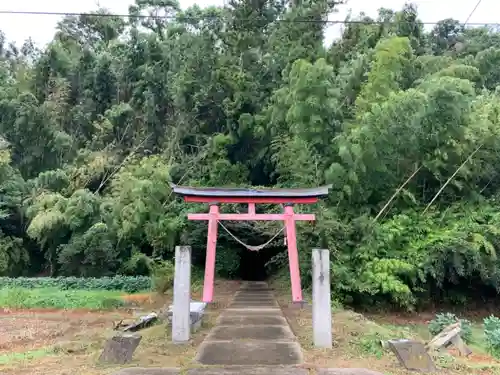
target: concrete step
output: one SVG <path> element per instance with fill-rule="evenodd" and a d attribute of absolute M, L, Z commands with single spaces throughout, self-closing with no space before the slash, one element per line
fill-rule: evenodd
<path fill-rule="evenodd" d="M 273 289 L 267 286 L 251 286 L 253 287 L 248 286 L 244 286 L 239 289 L 240 292 L 266 292 L 268 293 L 273 291 Z"/>
<path fill-rule="evenodd" d="M 267 341 L 272 340 L 283 341 L 294 340 L 294 336 L 289 327 L 281 325 L 255 325 L 233 326 L 222 326 L 220 325 L 215 327 L 205 340 L 209 341 L 240 340 L 263 340 Z"/>
<path fill-rule="evenodd" d="M 278 306 L 278 303 L 273 299 L 235 299 L 230 303 L 235 303 L 239 305 L 256 306 Z"/>
<path fill-rule="evenodd" d="M 252 292 L 240 292 L 236 294 L 235 293 L 234 298 L 275 298 L 273 294 L 272 293 L 264 292 L 260 293 Z"/>
<path fill-rule="evenodd" d="M 244 299 L 253 300 L 266 299 L 270 299 L 275 300 L 274 296 L 271 294 L 238 294 L 234 296 L 234 299 Z"/>
<path fill-rule="evenodd" d="M 181 375 L 181 373 L 188 375 L 308 375 L 309 371 L 303 368 L 292 366 L 231 366 L 213 367 L 208 367 L 194 368 L 182 371 L 176 368 L 138 368 L 140 367 L 120 369 L 112 375 Z M 323 368 L 316 371 L 317 375 L 384 375 L 376 371 L 360 368 Z"/>
<path fill-rule="evenodd" d="M 226 316 L 230 315 L 231 316 L 243 316 L 258 315 L 256 316 L 266 315 L 283 316 L 281 309 L 278 307 L 251 307 L 246 306 L 242 307 L 227 308 L 221 315 Z"/>
<path fill-rule="evenodd" d="M 237 304 L 246 305 L 250 307 L 253 306 L 274 306 L 272 307 L 278 306 L 277 302 L 273 299 L 265 300 L 254 300 L 240 299 L 236 299 L 231 302 L 231 304 Z"/>
<path fill-rule="evenodd" d="M 269 287 L 269 285 L 267 282 L 263 281 L 248 281 L 244 283 L 243 283 L 240 288 L 254 288 L 265 287 Z"/>
<path fill-rule="evenodd" d="M 251 292 L 256 293 L 254 292 L 270 293 L 273 291 L 272 289 L 266 286 L 261 286 L 263 287 L 245 288 L 240 288 L 239 292 Z"/>
<path fill-rule="evenodd" d="M 267 366 L 263 367 L 249 366 L 226 366 L 224 367 L 216 367 L 192 369 L 187 371 L 187 375 L 309 375 L 309 370 L 292 366 Z"/>
<path fill-rule="evenodd" d="M 196 360 L 200 363 L 206 365 L 238 365 L 242 366 L 253 365 L 263 366 L 274 365 L 294 365 L 302 363 L 302 354 L 300 346 L 297 342 L 282 342 L 272 341 L 235 340 L 231 341 L 204 341 L 200 346 Z"/>
<path fill-rule="evenodd" d="M 238 307 L 236 308 L 247 307 L 279 307 L 279 306 L 276 301 L 272 300 L 274 301 L 235 301 L 231 303 L 228 307 L 229 308 L 233 308 Z"/>
<path fill-rule="evenodd" d="M 265 296 L 239 295 L 241 296 L 236 296 L 232 299 L 238 301 L 242 300 L 255 301 L 265 300 L 263 301 L 275 301 L 276 299 L 272 296 Z"/>
<path fill-rule="evenodd" d="M 240 325 L 280 325 L 289 326 L 285 318 L 281 316 L 271 315 L 221 315 L 217 320 L 217 324 L 226 326 L 231 325 L 239 326 Z"/>

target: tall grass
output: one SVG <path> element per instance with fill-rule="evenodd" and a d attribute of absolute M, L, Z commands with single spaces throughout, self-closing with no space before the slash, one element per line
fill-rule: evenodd
<path fill-rule="evenodd" d="M 62 290 L 54 288 L 39 288 L 35 289 L 17 288 L 2 288 L 0 291 L 0 307 L 9 308 L 43 308 L 66 309 L 75 309 L 79 308 L 97 310 L 111 309 L 123 306 L 124 302 L 121 297 L 124 292 L 115 291 L 93 290 Z"/>

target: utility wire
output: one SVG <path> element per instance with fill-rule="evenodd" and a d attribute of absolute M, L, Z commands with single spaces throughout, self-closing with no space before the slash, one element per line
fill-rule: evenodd
<path fill-rule="evenodd" d="M 467 23 L 468 25 L 468 22 L 477 9 L 480 4 L 481 4 L 482 0 L 478 0 L 478 1 L 473 9 L 469 15 L 464 23 L 464 27 Z"/>
<path fill-rule="evenodd" d="M 194 17 L 184 16 L 180 17 L 171 15 L 155 16 L 156 15 L 128 14 L 94 13 L 76 12 L 59 12 L 37 11 L 26 11 L 0 10 L 0 15 L 26 15 L 49 16 L 63 16 L 86 17 L 116 17 L 134 19 L 154 19 L 173 20 L 178 19 L 195 21 L 210 20 L 222 18 L 218 16 Z M 407 23 L 414 23 L 414 21 L 387 21 L 365 20 L 322 20 L 302 18 L 298 18 L 294 19 L 288 20 L 281 19 L 276 22 L 291 23 L 301 23 L 342 24 L 346 25 L 351 24 L 380 25 L 402 24 Z M 466 22 L 467 25 L 472 26 L 479 26 L 500 27 L 500 23 L 478 22 L 472 23 Z M 437 25 L 439 22 L 424 22 L 420 21 L 421 24 L 426 25 Z M 470 18 L 481 2 L 480 0 L 467 20 Z"/>

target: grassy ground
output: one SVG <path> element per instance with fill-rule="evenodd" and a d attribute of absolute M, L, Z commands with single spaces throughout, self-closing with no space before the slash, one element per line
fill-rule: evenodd
<path fill-rule="evenodd" d="M 35 289 L 15 288 L 2 288 L 0 291 L 0 307 L 12 309 L 25 309 L 42 308 L 65 309 L 75 309 L 79 308 L 84 309 L 102 310 L 120 307 L 125 304 L 122 297 L 124 293 L 117 291 L 85 290 L 61 290 L 53 288 L 39 288 Z"/>
<path fill-rule="evenodd" d="M 332 326 L 334 345 L 332 349 L 314 349 L 312 341 L 312 313 L 311 308 L 298 309 L 290 304 L 291 296 L 286 283 L 281 280 L 271 284 L 276 290 L 279 302 L 287 319 L 303 348 L 306 367 L 313 369 L 320 367 L 332 367 L 365 368 L 379 371 L 385 375 L 392 375 L 415 374 L 401 367 L 393 353 L 382 348 L 380 341 L 392 339 L 411 339 L 427 342 L 432 337 L 428 331 L 428 322 L 433 318 L 435 314 L 424 314 L 409 316 L 404 316 L 389 314 L 365 316 L 352 311 L 333 307 Z M 467 346 L 474 352 L 467 358 L 460 357 L 457 351 L 452 349 L 444 352 L 434 357 L 434 361 L 439 370 L 439 374 L 462 375 L 500 375 L 500 361 L 496 360 L 487 354 L 485 344 L 483 329 L 481 322 L 475 322 L 472 327 L 473 335 L 473 343 Z M 280 285 L 286 286 L 280 289 Z"/>

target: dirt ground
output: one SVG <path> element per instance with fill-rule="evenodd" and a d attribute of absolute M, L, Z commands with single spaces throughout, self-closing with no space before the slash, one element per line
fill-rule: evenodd
<path fill-rule="evenodd" d="M 45 311 L 41 310 L 37 311 L 33 310 L 25 311 L 0 311 L 0 354 L 23 352 L 29 350 L 33 350 L 55 344 L 63 340 L 68 339 L 83 332 L 89 332 L 93 330 L 104 330 L 112 327 L 113 321 L 130 318 L 131 314 L 126 312 L 104 313 L 81 311 Z"/>
<path fill-rule="evenodd" d="M 116 371 L 118 367 L 103 367 L 96 364 L 106 338 L 112 335 L 114 325 L 121 320 L 130 320 L 138 315 L 160 310 L 166 304 L 171 303 L 171 295 L 160 296 L 152 294 L 126 298 L 132 308 L 110 312 L 104 312 L 48 310 L 0 310 L 0 374 L 19 375 L 107 375 Z M 132 365 L 149 366 L 182 367 L 193 359 L 197 348 L 213 325 L 220 311 L 227 306 L 241 283 L 229 281 L 216 281 L 215 292 L 218 302 L 210 306 L 202 328 L 192 336 L 192 342 L 188 345 L 173 345 L 170 341 L 170 331 L 162 324 L 141 331 L 143 338 L 135 353 Z M 193 300 L 200 300 L 200 293 L 193 293 Z"/>

